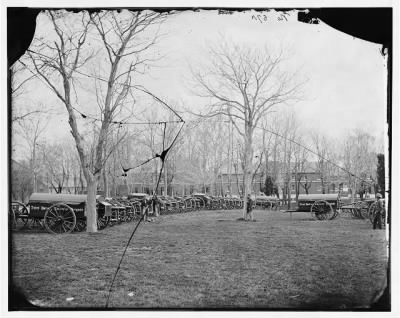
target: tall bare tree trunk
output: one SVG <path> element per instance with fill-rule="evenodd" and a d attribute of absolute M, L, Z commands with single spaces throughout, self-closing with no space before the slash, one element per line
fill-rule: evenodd
<path fill-rule="evenodd" d="M 89 177 L 91 178 L 87 178 L 87 206 L 86 208 L 88 213 L 86 213 L 87 219 L 87 231 L 90 232 L 97 232 L 97 215 L 96 204 L 97 186 L 98 180 L 97 182 L 97 177 L 93 176 Z"/>
<path fill-rule="evenodd" d="M 252 142 L 252 132 L 250 127 L 246 127 L 245 146 L 245 152 L 244 156 L 245 160 L 244 167 L 245 167 L 244 176 L 244 185 L 245 189 L 244 198 L 244 202 L 243 215 L 245 220 L 249 220 L 247 219 L 253 220 L 253 213 L 251 209 L 250 213 L 247 213 L 247 198 L 248 194 L 251 194 L 252 168 L 253 151 Z"/>
<path fill-rule="evenodd" d="M 111 195 L 109 195 L 108 178 L 107 174 L 106 167 L 104 167 L 102 175 L 103 175 L 103 185 L 104 195 L 105 197 L 109 197 Z"/>

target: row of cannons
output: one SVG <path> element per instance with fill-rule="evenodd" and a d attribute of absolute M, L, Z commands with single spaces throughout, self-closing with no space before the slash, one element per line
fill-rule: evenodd
<path fill-rule="evenodd" d="M 180 197 L 171 197 L 161 196 L 153 197 L 147 194 L 141 193 L 134 193 L 126 197 L 116 198 L 106 198 L 98 195 L 96 199 L 97 223 L 98 230 L 102 230 L 108 226 L 139 220 L 146 213 L 152 215 L 161 215 L 181 213 L 202 210 L 208 210 L 229 209 L 227 210 L 239 209 L 243 207 L 243 200 L 236 198 L 219 198 L 201 194 L 194 194 L 190 196 Z M 86 228 L 86 195 L 57 194 L 41 193 L 33 193 L 30 198 L 27 204 L 17 201 L 13 201 L 10 206 L 9 212 L 10 228 L 14 230 L 19 229 L 23 229 L 42 228 L 53 234 L 58 234 L 84 231 Z"/>
<path fill-rule="evenodd" d="M 151 215 L 164 215 L 204 210 L 231 210 L 243 208 L 244 202 L 241 198 L 227 197 L 215 197 L 200 193 L 196 193 L 189 196 L 181 197 L 152 196 L 142 193 L 134 193 L 122 198 L 105 198 L 97 195 L 96 204 L 98 230 L 102 230 L 108 226 L 140 219 L 145 213 Z M 20 202 L 12 202 L 9 211 L 10 228 L 14 230 L 26 228 L 42 228 L 51 233 L 58 234 L 84 231 L 86 227 L 86 195 L 33 193 L 26 205 Z M 344 212 L 349 212 L 354 218 L 374 220 L 376 210 L 376 204 L 375 200 L 362 201 L 345 204 L 339 194 L 319 194 L 315 195 L 299 195 L 296 209 L 290 210 L 283 208 L 284 212 L 300 212 L 311 213 L 312 218 L 319 220 L 332 220 Z M 282 210 L 282 201 L 274 197 L 264 196 L 251 201 L 253 208 L 276 210 Z M 386 220 L 382 220 L 384 225 Z"/>

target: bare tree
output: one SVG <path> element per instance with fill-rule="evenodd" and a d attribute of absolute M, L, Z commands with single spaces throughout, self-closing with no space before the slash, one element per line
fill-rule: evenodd
<path fill-rule="evenodd" d="M 318 171 L 320 179 L 321 187 L 321 193 L 325 194 L 327 191 L 327 185 L 329 184 L 328 167 L 329 164 L 327 160 L 329 156 L 329 146 L 330 144 L 326 136 L 322 135 L 319 133 L 314 131 L 311 135 L 311 138 L 317 154 L 317 163 Z"/>
<path fill-rule="evenodd" d="M 351 190 L 353 202 L 357 193 L 358 193 L 362 199 L 369 186 L 372 186 L 372 180 L 371 176 L 374 176 L 376 161 L 376 152 L 374 148 L 374 138 L 367 132 L 360 130 L 355 130 L 347 135 L 341 149 L 341 154 L 343 165 L 347 172 L 349 186 Z"/>
<path fill-rule="evenodd" d="M 312 184 L 307 180 L 305 175 L 306 171 L 308 155 L 308 151 L 304 148 L 299 145 L 303 143 L 301 137 L 297 139 L 298 144 L 294 144 L 295 149 L 294 152 L 294 169 L 295 181 L 296 199 L 297 202 L 300 191 L 300 185 L 305 191 L 308 195 L 308 191 Z M 305 179 L 303 184 L 302 181 L 303 177 Z"/>
<path fill-rule="evenodd" d="M 42 150 L 44 159 L 44 163 L 46 166 L 46 172 L 49 186 L 51 186 L 56 193 L 62 193 L 64 188 L 68 184 L 69 174 L 70 172 L 68 162 L 66 158 L 66 152 L 64 149 L 63 145 L 52 144 L 48 146 L 44 146 Z"/>
<path fill-rule="evenodd" d="M 20 104 L 18 101 L 24 92 L 24 88 L 28 82 L 30 82 L 35 76 L 28 72 L 25 66 L 21 61 L 17 61 L 14 65 L 10 67 L 11 96 L 11 103 L 12 107 L 11 118 L 12 123 L 15 123 L 24 119 L 34 114 L 41 112 L 41 108 L 27 110 L 21 109 Z"/>
<path fill-rule="evenodd" d="M 206 116 L 214 116 L 221 115 L 228 118 L 242 138 L 244 147 L 244 172 L 245 196 L 251 192 L 251 178 L 254 170 L 253 163 L 254 152 L 253 147 L 253 137 L 254 131 L 259 122 L 272 112 L 275 106 L 284 104 L 297 98 L 301 84 L 294 82 L 295 73 L 289 73 L 281 68 L 284 61 L 282 52 L 275 57 L 267 48 L 262 50 L 247 48 L 236 45 L 229 45 L 223 42 L 221 44 L 210 48 L 211 54 L 209 65 L 203 68 L 205 71 L 194 72 L 194 77 L 199 87 L 198 95 L 207 98 L 211 103 Z M 245 200 L 243 215 L 244 219 L 253 218 L 252 212 L 247 216 L 247 201 Z"/>
<path fill-rule="evenodd" d="M 23 120 L 17 122 L 19 127 L 20 134 L 27 144 L 29 149 L 29 154 L 30 170 L 32 174 L 32 188 L 33 192 L 38 192 L 38 177 L 40 170 L 40 165 L 38 155 L 38 149 L 40 145 L 41 139 L 46 128 L 48 123 L 45 117 L 41 116 L 31 116 Z"/>
<path fill-rule="evenodd" d="M 69 122 L 87 185 L 87 232 L 97 232 L 96 194 L 97 186 L 108 157 L 112 153 L 116 146 L 112 147 L 107 155 L 105 149 L 110 133 L 110 127 L 124 105 L 124 101 L 130 92 L 131 76 L 139 71 L 139 66 L 145 67 L 146 59 L 141 55 L 155 43 L 156 37 L 145 38 L 141 36 L 146 29 L 159 22 L 164 15 L 148 11 L 133 12 L 129 11 L 124 11 L 119 14 L 110 10 L 90 15 L 86 12 L 81 11 L 79 21 L 70 18 L 69 13 L 62 13 L 51 11 L 46 11 L 54 29 L 56 38 L 54 41 L 49 39 L 36 39 L 37 46 L 29 51 L 29 56 L 36 72 L 47 84 L 65 106 L 69 116 Z M 90 147 L 85 146 L 85 139 L 78 127 L 73 100 L 73 94 L 75 87 L 75 77 L 77 73 L 93 56 L 93 51 L 88 51 L 85 47 L 90 29 L 93 24 L 102 42 L 108 64 L 106 68 L 107 75 L 100 90 L 105 92 L 104 99 L 97 98 L 101 115 L 96 122 L 100 124 Z M 54 84 L 61 81 L 62 85 Z"/>

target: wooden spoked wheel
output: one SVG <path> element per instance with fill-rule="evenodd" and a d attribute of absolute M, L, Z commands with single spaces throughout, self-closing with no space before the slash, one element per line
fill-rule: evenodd
<path fill-rule="evenodd" d="M 334 212 L 332 206 L 326 201 L 323 200 L 319 201 L 315 201 L 311 207 L 310 211 L 313 218 L 315 218 L 319 220 L 328 220 L 334 217 Z"/>
<path fill-rule="evenodd" d="M 365 201 L 361 201 L 358 206 L 359 210 L 359 214 L 362 219 L 368 219 L 369 203 Z"/>
<path fill-rule="evenodd" d="M 59 234 L 68 233 L 72 232 L 75 228 L 76 224 L 76 217 L 75 213 L 71 207 L 66 204 L 62 203 L 57 203 L 48 208 L 45 213 L 44 218 L 44 225 L 47 231 L 54 234 Z"/>
<path fill-rule="evenodd" d="M 373 224 L 376 211 L 377 205 L 377 203 L 375 202 L 371 204 L 368 210 L 368 218 L 372 224 Z"/>
<path fill-rule="evenodd" d="M 368 205 L 367 203 L 362 201 L 359 201 L 354 203 L 353 213 L 353 217 L 358 219 L 362 219 L 367 217 L 368 209 Z"/>
<path fill-rule="evenodd" d="M 125 209 L 121 209 L 121 211 L 119 213 L 119 218 L 120 222 L 126 222 L 128 217 L 128 212 L 127 214 L 126 207 Z"/>
<path fill-rule="evenodd" d="M 193 203 L 191 199 L 187 199 L 183 202 L 185 202 L 185 206 L 186 210 L 191 211 L 193 210 Z"/>
<path fill-rule="evenodd" d="M 76 221 L 75 231 L 78 232 L 82 232 L 86 230 L 87 224 L 86 219 L 82 218 L 81 218 Z"/>
<path fill-rule="evenodd" d="M 198 198 L 199 205 L 199 209 L 201 209 L 201 210 L 205 208 L 206 207 L 206 203 L 205 202 L 202 198 Z"/>
<path fill-rule="evenodd" d="M 27 207 L 22 203 L 18 201 L 12 201 L 11 204 L 9 211 L 9 217 L 10 227 L 14 229 L 17 227 L 18 222 L 22 222 L 25 226 L 27 224 L 29 219 L 29 215 Z"/>
<path fill-rule="evenodd" d="M 97 223 L 98 229 L 99 230 L 104 230 L 102 229 L 106 228 L 110 221 L 110 217 L 108 216 L 103 215 L 102 217 L 98 217 Z"/>
<path fill-rule="evenodd" d="M 264 203 L 266 208 L 266 209 L 271 210 L 273 210 L 274 206 L 274 203 L 271 201 L 269 200 Z"/>

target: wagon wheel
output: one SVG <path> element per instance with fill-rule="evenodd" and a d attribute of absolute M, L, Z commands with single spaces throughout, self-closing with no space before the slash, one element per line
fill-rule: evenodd
<path fill-rule="evenodd" d="M 232 199 L 231 202 L 231 209 L 238 209 L 239 206 L 240 208 L 240 202 L 234 199 Z"/>
<path fill-rule="evenodd" d="M 361 218 L 364 219 L 368 219 L 369 203 L 365 201 L 361 201 L 359 204 L 359 209 L 360 209 L 359 213 Z"/>
<path fill-rule="evenodd" d="M 223 209 L 225 210 L 229 208 L 229 200 L 228 199 L 224 199 L 223 202 Z"/>
<path fill-rule="evenodd" d="M 193 198 L 194 206 L 195 206 L 195 210 L 200 210 L 201 206 L 201 202 L 200 199 L 196 198 Z"/>
<path fill-rule="evenodd" d="M 102 229 L 106 228 L 110 221 L 110 217 L 108 216 L 103 215 L 103 216 L 98 218 L 97 221 L 98 230 L 104 230 Z"/>
<path fill-rule="evenodd" d="M 22 203 L 18 201 L 13 201 L 10 208 L 9 212 L 9 216 L 10 226 L 15 229 L 19 220 L 24 224 L 24 226 L 28 223 L 29 217 L 29 215 L 27 207 Z"/>
<path fill-rule="evenodd" d="M 185 207 L 187 211 L 191 211 L 193 209 L 192 205 L 192 201 L 187 199 L 183 202 L 185 202 Z"/>
<path fill-rule="evenodd" d="M 317 218 L 319 220 L 323 220 L 330 219 L 333 217 L 334 213 L 332 206 L 326 201 L 315 201 L 311 207 L 310 211 L 313 218 Z"/>
<path fill-rule="evenodd" d="M 114 209 L 112 209 L 110 218 L 109 223 L 110 226 L 112 226 L 118 223 L 119 223 L 119 214 L 118 210 Z"/>
<path fill-rule="evenodd" d="M 127 219 L 128 217 L 126 209 L 123 209 L 120 213 L 120 219 L 119 217 L 120 222 L 127 222 Z"/>
<path fill-rule="evenodd" d="M 132 215 L 132 210 L 131 206 L 127 205 L 126 208 L 126 216 L 125 221 L 127 222 L 131 222 L 133 218 Z"/>
<path fill-rule="evenodd" d="M 199 209 L 204 209 L 206 205 L 204 200 L 201 198 L 197 198 L 199 199 L 198 203 L 199 201 Z"/>
<path fill-rule="evenodd" d="M 375 202 L 373 202 L 370 206 L 368 210 L 368 217 L 371 223 L 373 224 L 374 218 L 375 216 L 377 203 Z"/>
<path fill-rule="evenodd" d="M 356 205 L 357 204 L 353 203 L 352 202 L 351 207 L 349 210 L 350 214 L 351 214 L 352 218 L 356 218 L 357 216 L 357 210 Z"/>
<path fill-rule="evenodd" d="M 357 201 L 359 202 L 355 202 L 354 205 L 353 214 L 354 218 L 361 219 L 363 218 L 361 214 L 362 202 L 363 201 Z"/>
<path fill-rule="evenodd" d="M 54 234 L 70 233 L 74 230 L 76 223 L 76 217 L 75 213 L 71 207 L 66 204 L 62 203 L 57 203 L 48 208 L 45 213 L 44 218 L 44 225 L 47 231 Z"/>
<path fill-rule="evenodd" d="M 131 204 L 130 210 L 131 208 L 130 215 L 131 221 L 135 219 L 136 219 L 137 215 L 137 209 L 135 204 Z"/>
<path fill-rule="evenodd" d="M 77 219 L 76 223 L 75 228 L 74 230 L 77 232 L 82 232 L 86 230 L 86 228 L 87 224 L 86 219 L 82 218 L 78 219 Z"/>
<path fill-rule="evenodd" d="M 330 220 L 336 219 L 335 218 L 340 215 L 340 210 L 338 209 L 334 209 L 334 213 L 332 217 L 331 216 Z"/>

